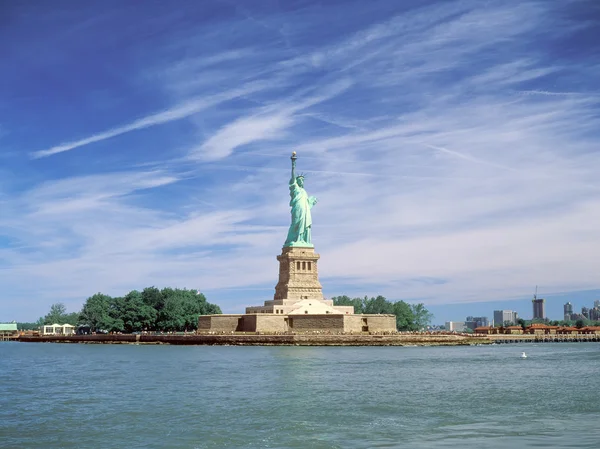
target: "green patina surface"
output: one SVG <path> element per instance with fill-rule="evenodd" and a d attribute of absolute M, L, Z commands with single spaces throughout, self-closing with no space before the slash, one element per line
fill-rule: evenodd
<path fill-rule="evenodd" d="M 313 196 L 309 196 L 304 188 L 304 175 L 296 175 L 296 153 L 294 152 L 291 157 L 292 163 L 292 174 L 289 182 L 291 215 L 291 222 L 286 241 L 283 247 L 314 247 L 311 240 L 312 220 L 311 209 L 317 202 L 317 198 Z"/>

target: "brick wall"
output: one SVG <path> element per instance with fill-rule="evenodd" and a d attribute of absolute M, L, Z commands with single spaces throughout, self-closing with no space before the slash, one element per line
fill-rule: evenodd
<path fill-rule="evenodd" d="M 291 330 L 295 332 L 332 330 L 333 331 L 344 331 L 344 319 L 347 315 L 339 315 L 327 314 L 325 315 L 290 315 L 289 317 Z"/>
<path fill-rule="evenodd" d="M 357 333 L 362 331 L 363 321 L 363 315 L 344 315 L 344 332 L 353 333 Z"/>
<path fill-rule="evenodd" d="M 200 316 L 198 322 L 198 332 L 206 331 L 225 332 L 229 332 L 238 330 L 240 319 L 243 315 L 208 315 L 204 316 Z"/>
<path fill-rule="evenodd" d="M 396 319 L 395 315 L 365 315 L 367 318 L 367 323 L 369 332 L 390 332 L 396 331 Z"/>
<path fill-rule="evenodd" d="M 287 331 L 287 325 L 285 321 L 286 316 L 282 315 L 264 314 L 266 315 L 256 315 L 256 326 L 255 330 L 261 332 L 283 332 Z"/>

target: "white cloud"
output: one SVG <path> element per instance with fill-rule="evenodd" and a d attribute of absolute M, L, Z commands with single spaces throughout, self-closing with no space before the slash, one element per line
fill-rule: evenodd
<path fill-rule="evenodd" d="M 193 131 L 176 145 L 191 149 L 184 162 L 155 163 L 161 169 L 107 173 L 48 181 L 2 200 L 10 214 L 0 218 L 0 229 L 18 243 L 0 250 L 0 282 L 25 299 L 43 287 L 40 302 L 67 297 L 76 303 L 99 289 L 113 295 L 152 284 L 232 291 L 230 303 L 221 304 L 225 309 L 269 299 L 253 288 L 271 288 L 277 281 L 276 255 L 284 239 L 289 218 L 288 196 L 289 152 L 298 151 L 298 170 L 307 172 L 307 190 L 320 198 L 313 214 L 315 245 L 321 254 L 320 273 L 327 294 L 363 291 L 367 286 L 391 298 L 426 298 L 431 303 L 482 301 L 516 297 L 539 283 L 548 292 L 598 287 L 600 197 L 598 139 L 598 96 L 584 89 L 593 74 L 582 61 L 570 64 L 557 60 L 535 41 L 549 39 L 543 30 L 551 23 L 565 24 L 555 6 L 536 2 L 482 6 L 477 2 L 460 2 L 406 12 L 320 45 L 299 44 L 292 50 L 224 51 L 206 59 L 193 57 L 178 64 L 175 85 L 206 90 L 211 83 L 195 83 L 196 76 L 207 69 L 225 72 L 225 94 L 206 95 L 145 119 L 84 139 L 38 152 L 37 156 L 55 154 L 138 129 L 188 117 L 205 107 L 208 112 L 190 122 Z M 258 81 L 235 90 L 230 83 L 245 75 Z M 259 68 L 249 62 L 250 55 L 266 62 Z M 298 36 L 288 35 L 290 47 Z M 235 105 L 223 103 L 236 96 Z M 296 22 L 299 31 L 308 24 Z M 229 66 L 239 56 L 239 66 Z"/>
<path fill-rule="evenodd" d="M 36 151 L 32 153 L 32 157 L 37 158 L 45 157 L 72 150 L 77 148 L 108 139 L 127 133 L 185 118 L 226 101 L 260 90 L 265 87 L 260 83 L 252 83 L 240 88 L 206 97 L 195 98 L 174 106 L 161 112 L 154 113 L 125 125 L 110 129 L 79 140 L 58 145 L 45 150 Z"/>
<path fill-rule="evenodd" d="M 244 117 L 226 125 L 204 142 L 199 149 L 191 151 L 190 157 L 208 161 L 222 159 L 230 155 L 236 148 L 253 142 L 260 141 L 277 139 L 282 137 L 284 132 L 289 126 L 293 124 L 293 119 L 288 115 L 272 115 L 270 116 L 256 116 Z"/>
<path fill-rule="evenodd" d="M 248 116 L 237 119 L 225 125 L 203 143 L 200 148 L 191 150 L 190 158 L 208 161 L 222 159 L 231 155 L 236 148 L 255 142 L 280 139 L 285 136 L 286 130 L 294 124 L 296 120 L 294 114 L 324 102 L 342 93 L 350 87 L 352 83 L 347 80 L 343 80 L 320 89 L 315 95 L 304 97 L 300 95 L 296 98 L 288 99 L 266 105 L 258 112 Z"/>

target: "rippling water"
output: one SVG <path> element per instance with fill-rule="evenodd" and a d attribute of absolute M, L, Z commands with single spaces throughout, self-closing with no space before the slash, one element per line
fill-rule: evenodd
<path fill-rule="evenodd" d="M 503 448 L 596 448 L 600 446 L 600 347 L 599 343 L 504 345 L 484 347 L 240 347 L 44 344 L 11 342 L 0 344 L 0 448 L 448 448 L 452 447 Z M 527 351 L 529 359 L 520 360 L 521 351 Z"/>

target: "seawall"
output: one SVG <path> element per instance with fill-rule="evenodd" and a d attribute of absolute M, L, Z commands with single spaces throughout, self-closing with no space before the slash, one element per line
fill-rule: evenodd
<path fill-rule="evenodd" d="M 22 336 L 17 340 L 21 342 L 112 344 L 159 344 L 182 345 L 226 345 L 249 346 L 387 346 L 451 346 L 481 344 L 488 344 L 493 342 L 488 337 L 467 337 L 459 335 L 405 334 L 371 335 L 342 335 L 296 334 L 266 335 L 244 334 L 192 335 L 148 335 L 111 334 L 107 335 L 40 336 Z"/>
<path fill-rule="evenodd" d="M 600 342 L 600 335 L 594 334 L 542 334 L 538 335 L 516 334 L 511 335 L 509 334 L 493 334 L 487 336 L 495 343 L 555 343 L 566 342 L 570 343 L 577 342 Z"/>

